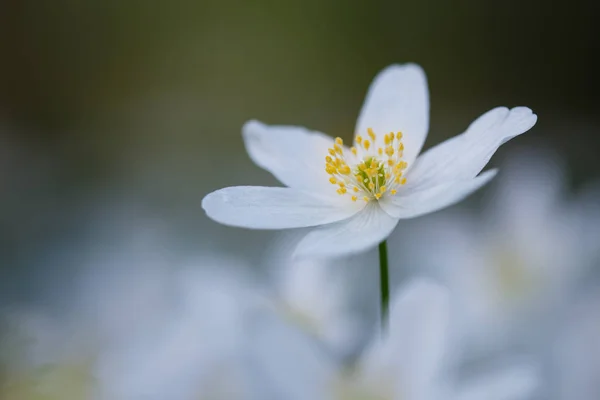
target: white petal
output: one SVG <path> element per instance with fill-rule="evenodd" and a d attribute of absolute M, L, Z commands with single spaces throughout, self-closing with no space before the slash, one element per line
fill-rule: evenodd
<path fill-rule="evenodd" d="M 372 128 L 377 135 L 376 147 L 384 145 L 383 136 L 390 132 L 402 131 L 405 148 L 404 159 L 410 165 L 418 155 L 425 141 L 429 125 L 429 97 L 426 77 L 424 71 L 417 65 L 411 64 L 393 65 L 386 68 L 376 76 L 368 91 L 364 104 L 358 119 L 355 134 L 366 136 L 368 128 Z"/>
<path fill-rule="evenodd" d="M 444 287 L 425 279 L 416 279 L 407 284 L 391 301 L 389 319 L 389 328 L 382 340 L 373 344 L 366 352 L 361 366 L 366 375 L 376 380 L 379 375 L 386 375 L 393 379 L 398 386 L 397 390 L 402 392 L 400 398 L 426 398 L 425 394 L 434 389 L 436 376 L 442 368 L 448 334 L 449 299 L 447 291 Z"/>
<path fill-rule="evenodd" d="M 319 132 L 311 131 L 303 127 L 287 126 L 270 126 L 253 120 L 247 122 L 243 128 L 243 135 L 247 151 L 252 160 L 259 166 L 270 172 L 285 185 L 298 189 L 323 190 L 323 189 L 332 190 L 328 175 L 325 171 L 325 158 L 328 154 L 328 148 L 334 144 L 334 139 Z"/>
<path fill-rule="evenodd" d="M 260 395 L 256 399 L 287 399 L 291 400 L 322 399 L 326 398 L 323 393 L 329 382 L 333 379 L 336 367 L 332 360 L 319 344 L 275 316 L 265 312 L 248 317 L 251 322 L 245 332 L 247 339 L 244 348 L 247 361 L 250 366 L 250 383 Z M 246 399 L 248 397 L 237 397 Z"/>
<path fill-rule="evenodd" d="M 450 182 L 412 192 L 408 190 L 404 190 L 395 196 L 385 196 L 380 203 L 381 207 L 391 216 L 395 218 L 412 218 L 436 211 L 454 204 L 460 201 L 490 181 L 496 174 L 498 170 L 490 170 L 472 179 Z"/>
<path fill-rule="evenodd" d="M 457 180 L 473 178 L 483 169 L 500 145 L 517 136 L 527 131 L 535 125 L 538 117 L 527 107 L 517 107 L 510 110 L 500 107 L 489 111 L 475 120 L 463 134 L 454 137 L 432 148 L 419 157 L 407 173 L 408 182 L 407 187 L 415 185 L 421 186 L 425 185 L 429 186 L 447 182 L 451 180 Z"/>
<path fill-rule="evenodd" d="M 294 255 L 299 256 L 338 256 L 362 252 L 368 250 L 387 238 L 397 224 L 398 220 L 391 217 L 381 209 L 377 203 L 372 201 L 365 206 L 363 210 L 348 220 L 320 227 L 309 232 L 299 243 Z"/>
<path fill-rule="evenodd" d="M 346 199 L 331 197 L 319 196 L 303 191 L 286 188 L 242 186 L 221 189 L 207 195 L 202 202 L 202 207 L 210 218 L 222 224 L 255 229 L 280 229 L 305 227 L 336 222 L 350 217 L 359 211 L 364 206 Z"/>
<path fill-rule="evenodd" d="M 540 381 L 539 372 L 537 368 L 531 365 L 520 365 L 501 370 L 480 378 L 470 383 L 455 396 L 455 400 L 523 400 L 531 398 Z"/>

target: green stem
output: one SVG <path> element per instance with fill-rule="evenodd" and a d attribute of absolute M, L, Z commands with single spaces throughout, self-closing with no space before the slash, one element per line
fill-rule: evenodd
<path fill-rule="evenodd" d="M 379 244 L 380 280 L 381 296 L 381 320 L 382 328 L 385 329 L 387 325 L 388 312 L 389 302 L 389 274 L 388 267 L 387 244 L 385 240 Z"/>

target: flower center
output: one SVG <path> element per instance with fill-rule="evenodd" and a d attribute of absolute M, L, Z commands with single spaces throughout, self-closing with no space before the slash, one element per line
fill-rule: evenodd
<path fill-rule="evenodd" d="M 403 174 L 409 164 L 402 160 L 404 148 L 401 132 L 385 134 L 383 147 L 375 147 L 376 133 L 369 127 L 368 134 L 370 140 L 358 135 L 355 140 L 355 145 L 349 149 L 350 153 L 345 152 L 342 139 L 337 137 L 332 148 L 328 149 L 329 153 L 325 158 L 325 170 L 330 176 L 329 181 L 334 185 L 338 186 L 337 193 L 342 196 L 349 195 L 352 201 L 357 201 L 360 197 L 366 202 L 373 200 L 378 200 L 385 195 L 395 195 L 398 188 L 406 183 L 406 179 Z"/>

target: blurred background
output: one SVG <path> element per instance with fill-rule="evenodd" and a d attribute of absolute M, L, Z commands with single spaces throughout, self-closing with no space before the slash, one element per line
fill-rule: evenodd
<path fill-rule="evenodd" d="M 477 116 L 496 106 L 529 106 L 540 118 L 532 131 L 504 146 L 492 160 L 493 166 L 521 146 L 551 148 L 565 162 L 567 179 L 573 190 L 600 177 L 600 96 L 598 46 L 600 10 L 596 1 L 583 0 L 555 3 L 540 1 L 354 1 L 307 0 L 296 2 L 256 1 L 55 1 L 7 0 L 0 2 L 0 241 L 0 307 L 35 304 L 58 306 L 67 303 L 81 269 L 103 268 L 118 256 L 123 275 L 132 264 L 177 263 L 207 253 L 224 253 L 257 267 L 273 234 L 222 227 L 207 218 L 199 205 L 203 196 L 218 188 L 234 185 L 276 185 L 276 179 L 252 164 L 243 147 L 241 125 L 253 117 L 269 123 L 302 125 L 350 140 L 367 87 L 377 72 L 390 63 L 417 62 L 427 71 L 431 96 L 431 126 L 426 148 L 463 131 Z M 141 260 L 132 255 L 139 246 L 149 250 Z"/>

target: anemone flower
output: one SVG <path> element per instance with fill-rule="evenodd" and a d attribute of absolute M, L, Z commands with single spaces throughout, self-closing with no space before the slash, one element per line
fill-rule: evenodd
<path fill-rule="evenodd" d="M 364 251 L 385 240 L 401 219 L 417 217 L 454 204 L 485 184 L 495 175 L 495 171 L 480 173 L 498 147 L 510 139 L 529 130 L 538 118 L 526 107 L 492 109 L 473 122 L 464 133 L 435 146 L 417 158 L 426 138 L 429 122 L 429 102 L 426 78 L 422 68 L 413 64 L 389 66 L 375 77 L 357 121 L 353 145 L 347 148 L 340 137 L 334 138 L 297 126 L 270 126 L 257 121 L 248 121 L 242 129 L 247 152 L 257 165 L 269 171 L 287 187 L 238 186 L 221 189 L 207 195 L 201 204 L 209 217 L 222 224 L 255 229 L 277 229 L 313 227 L 298 244 L 295 255 L 334 256 Z"/>

